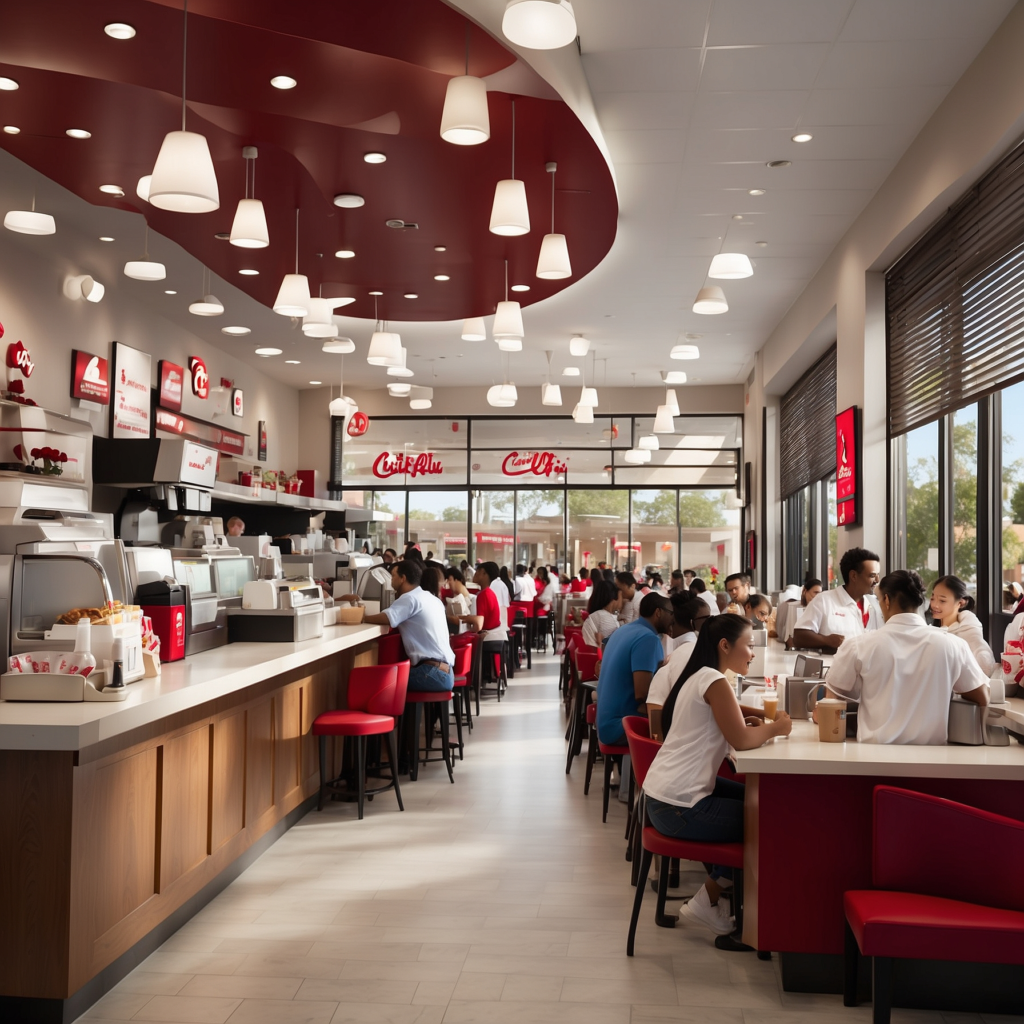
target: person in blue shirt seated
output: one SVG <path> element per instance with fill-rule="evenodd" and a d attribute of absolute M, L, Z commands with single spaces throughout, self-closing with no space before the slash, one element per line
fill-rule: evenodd
<path fill-rule="evenodd" d="M 420 561 L 406 559 L 391 565 L 392 583 L 396 597 L 392 604 L 379 614 L 365 615 L 364 622 L 397 628 L 402 636 L 402 642 L 411 663 L 408 690 L 441 692 L 451 690 L 454 684 L 453 667 L 455 658 L 450 645 L 447 621 L 443 602 L 420 587 L 424 567 Z M 341 595 L 341 600 L 358 601 L 356 594 Z"/>
<path fill-rule="evenodd" d="M 606 643 L 599 676 L 596 725 L 600 742 L 609 745 L 624 745 L 626 741 L 622 721 L 624 717 L 642 714 L 650 684 L 663 659 L 664 653 L 660 636 L 672 627 L 674 617 L 670 599 L 651 591 L 640 601 L 639 618 L 613 632 Z"/>

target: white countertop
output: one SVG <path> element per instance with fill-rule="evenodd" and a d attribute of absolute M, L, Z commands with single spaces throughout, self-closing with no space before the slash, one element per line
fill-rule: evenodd
<path fill-rule="evenodd" d="M 326 626 L 322 637 L 295 643 L 233 643 L 162 666 L 162 675 L 130 684 L 127 700 L 115 703 L 40 703 L 0 702 L 0 749 L 75 751 L 210 701 L 374 639 L 382 633 L 380 625 Z"/>

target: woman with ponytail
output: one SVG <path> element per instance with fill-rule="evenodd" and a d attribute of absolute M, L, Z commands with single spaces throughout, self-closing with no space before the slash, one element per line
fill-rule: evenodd
<path fill-rule="evenodd" d="M 665 835 L 700 842 L 737 842 L 743 839 L 743 784 L 721 778 L 716 774 L 730 747 L 739 750 L 755 749 L 774 736 L 790 734 L 792 722 L 781 710 L 773 723 L 747 718 L 724 674 L 728 670 L 743 675 L 753 658 L 751 622 L 739 615 L 723 614 L 712 617 L 701 629 L 688 660 L 666 701 L 661 715 L 665 741 L 654 760 L 644 782 L 646 805 L 652 824 Z M 731 870 L 715 866 L 702 888 L 679 912 L 682 921 L 703 924 L 719 935 L 730 934 L 736 925 L 718 899 Z"/>

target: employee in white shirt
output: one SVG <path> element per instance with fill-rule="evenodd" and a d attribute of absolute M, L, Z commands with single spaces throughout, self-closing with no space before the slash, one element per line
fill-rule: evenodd
<path fill-rule="evenodd" d="M 718 604 L 714 594 L 707 590 L 706 584 L 702 578 L 696 577 L 691 582 L 689 588 L 689 593 L 698 596 L 705 602 L 709 609 L 711 615 L 719 614 Z"/>
<path fill-rule="evenodd" d="M 534 580 L 527 572 L 526 566 L 522 564 L 517 564 L 515 571 L 515 577 L 513 582 L 515 601 L 532 602 L 537 595 L 536 585 Z"/>
<path fill-rule="evenodd" d="M 793 634 L 794 645 L 799 648 L 819 648 L 831 651 L 838 650 L 845 639 L 879 629 L 882 623 L 882 616 L 873 592 L 880 576 L 880 560 L 877 554 L 862 548 L 853 548 L 844 553 L 840 562 L 840 571 L 845 584 L 833 590 L 822 591 L 801 613 L 796 622 Z"/>
<path fill-rule="evenodd" d="M 912 570 L 897 570 L 888 574 L 879 584 L 880 602 L 885 625 L 879 630 L 848 639 L 836 655 L 827 677 L 827 689 L 839 697 L 859 701 L 857 739 L 861 742 L 910 744 L 946 744 L 950 698 L 957 692 L 966 700 L 983 706 L 988 703 L 988 684 L 965 640 L 927 625 L 919 612 L 927 592 L 919 575 Z"/>

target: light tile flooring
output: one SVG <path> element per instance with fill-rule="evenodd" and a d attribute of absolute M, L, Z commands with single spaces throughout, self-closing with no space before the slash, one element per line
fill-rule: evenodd
<path fill-rule="evenodd" d="M 632 892 L 624 852 L 625 807 L 614 801 L 607 825 L 601 825 L 600 780 L 582 797 L 584 758 L 565 776 L 564 720 L 557 701 L 557 663 L 550 657 L 534 659 L 534 670 L 517 675 L 501 704 L 488 700 L 451 786 L 441 764 L 422 769 L 418 783 L 403 785 L 406 811 L 400 815 L 392 793 L 374 799 L 360 823 L 351 804 L 336 803 L 308 815 L 219 896 L 83 1017 L 91 1024 L 128 1020 L 191 1024 L 560 1024 L 789 1024 L 833 1024 L 870 1020 L 870 1008 L 845 1009 L 839 996 L 794 995 L 781 990 L 777 962 L 760 962 L 751 954 L 719 953 L 704 929 L 659 930 L 653 923 L 654 898 L 645 900 L 634 959 L 624 955 Z M 894 1024 L 982 1022 L 981 1016 L 896 1010 Z M 1024 1018 L 992 1017 L 1005 1024 Z"/>

